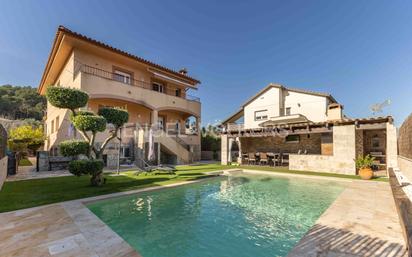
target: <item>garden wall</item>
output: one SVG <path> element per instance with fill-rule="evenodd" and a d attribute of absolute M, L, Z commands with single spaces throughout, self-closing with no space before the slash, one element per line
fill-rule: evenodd
<path fill-rule="evenodd" d="M 0 160 L 0 190 L 1 190 L 4 183 L 6 179 L 7 175 L 7 169 L 8 157 L 5 157 Z"/>
<path fill-rule="evenodd" d="M 4 157 L 6 155 L 7 139 L 7 132 L 4 127 L 0 124 L 0 159 Z"/>
<path fill-rule="evenodd" d="M 412 181 L 412 113 L 403 123 L 399 130 L 398 146 L 399 150 L 398 161 L 398 165 L 403 174 L 407 177 L 409 181 Z"/>

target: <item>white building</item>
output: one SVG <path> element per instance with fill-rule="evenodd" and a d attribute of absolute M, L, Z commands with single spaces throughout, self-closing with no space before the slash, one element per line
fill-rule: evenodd
<path fill-rule="evenodd" d="M 322 122 L 327 120 L 327 116 L 328 106 L 338 102 L 329 94 L 318 93 L 299 89 L 287 88 L 278 84 L 269 84 L 265 88 L 249 99 L 246 103 L 242 105 L 241 109 L 223 122 L 224 123 L 232 122 L 242 117 L 244 120 L 244 128 L 259 128 L 262 123 L 266 121 L 291 122 L 303 121 Z"/>
<path fill-rule="evenodd" d="M 381 170 L 396 166 L 397 151 L 396 132 L 392 117 L 379 117 L 356 119 L 350 119 L 343 115 L 343 106 L 336 101 L 330 94 L 319 93 L 300 89 L 289 88 L 278 84 L 270 84 L 263 89 L 241 106 L 238 111 L 222 122 L 224 126 L 222 137 L 222 164 L 227 164 L 233 160 L 241 163 L 279 165 L 289 166 L 291 170 L 303 170 L 352 174 L 357 174 L 354 159 L 369 154 L 376 157 L 376 169 Z M 230 150 L 236 141 L 239 148 L 238 154 Z"/>

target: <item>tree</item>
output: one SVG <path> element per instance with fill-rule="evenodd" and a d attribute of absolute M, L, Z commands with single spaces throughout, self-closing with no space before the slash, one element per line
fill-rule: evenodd
<path fill-rule="evenodd" d="M 30 150 L 34 153 L 38 150 L 43 143 L 44 139 L 43 127 L 41 126 L 36 127 L 28 125 L 24 125 L 10 130 L 8 143 L 9 149 L 16 153 L 17 164 L 22 157 L 28 153 L 28 150 Z"/>
<path fill-rule="evenodd" d="M 43 115 L 46 105 L 46 100 L 44 96 L 39 95 L 36 89 L 28 86 L 24 87 L 7 85 L 2 85 L 4 86 L 0 86 L 0 116 L 10 119 L 14 120 L 19 119 L 27 119 L 29 118 L 39 120 L 43 119 Z"/>
<path fill-rule="evenodd" d="M 217 159 L 218 158 L 218 154 L 217 153 L 220 149 L 221 145 L 221 141 L 220 137 L 216 134 L 217 128 L 210 125 L 209 125 L 207 129 L 204 127 L 202 128 L 201 143 L 201 150 L 204 151 L 212 151 L 213 153 L 213 159 Z"/>
<path fill-rule="evenodd" d="M 84 107 L 87 103 L 89 98 L 88 94 L 82 91 L 75 89 L 51 86 L 47 90 L 46 95 L 47 99 L 51 105 L 60 108 L 71 110 L 71 121 L 76 129 L 80 132 L 84 139 L 81 141 L 66 141 L 60 144 L 61 151 L 62 155 L 74 157 L 81 155 L 85 155 L 87 159 L 72 161 L 69 165 L 69 171 L 73 174 L 77 176 L 88 173 L 91 177 L 91 184 L 95 186 L 102 185 L 104 181 L 103 172 L 102 156 L 105 148 L 110 141 L 117 137 L 119 129 L 128 121 L 129 115 L 127 111 L 117 108 L 102 108 L 96 113 L 85 111 L 78 111 L 79 108 Z M 109 135 L 99 147 L 96 143 L 95 145 L 96 133 L 106 131 L 107 124 L 111 124 L 113 128 L 109 130 Z"/>

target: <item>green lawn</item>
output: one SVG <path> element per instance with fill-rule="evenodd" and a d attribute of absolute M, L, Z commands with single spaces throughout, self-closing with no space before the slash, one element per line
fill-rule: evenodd
<path fill-rule="evenodd" d="M 30 166 L 34 165 L 29 161 L 31 160 L 27 159 L 24 158 L 19 161 L 19 166 Z"/>
<path fill-rule="evenodd" d="M 240 168 L 306 175 L 337 177 L 342 178 L 359 179 L 358 176 L 315 172 L 297 171 L 290 171 L 284 168 L 259 167 L 255 166 L 223 166 L 216 164 L 207 164 L 209 165 L 187 166 L 179 166 L 176 175 L 143 175 L 135 176 L 133 171 L 120 173 L 122 174 L 118 176 L 113 174 L 106 174 L 107 181 L 106 184 L 100 187 L 91 187 L 89 184 L 89 176 L 75 177 L 73 176 L 16 181 L 6 182 L 0 192 L 0 212 L 4 212 L 64 201 L 94 196 L 137 189 L 147 187 L 163 185 L 184 181 L 194 180 L 207 177 L 203 172 L 232 168 Z M 377 181 L 387 181 L 387 179 L 382 178 L 378 178 Z"/>
<path fill-rule="evenodd" d="M 100 187 L 91 187 L 89 184 L 89 176 L 84 176 L 78 177 L 72 176 L 15 181 L 6 182 L 0 192 L 0 212 L 4 212 L 47 204 L 99 195 L 125 191 L 154 186 L 163 185 L 184 181 L 194 180 L 209 176 L 202 173 L 229 167 L 223 167 L 219 165 L 200 165 L 198 166 L 183 166 L 179 167 L 176 175 L 134 175 L 135 172 L 122 172 L 120 176 L 107 174 L 105 177 L 107 178 L 106 184 Z"/>

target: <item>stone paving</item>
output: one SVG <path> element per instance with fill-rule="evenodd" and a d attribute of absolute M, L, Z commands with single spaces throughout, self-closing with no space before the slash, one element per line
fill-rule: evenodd
<path fill-rule="evenodd" d="M 319 219 L 316 224 L 302 239 L 290 253 L 289 257 L 302 257 L 373 256 L 406 256 L 401 230 L 389 185 L 383 182 L 358 181 L 331 178 L 333 180 L 342 182 L 345 187 L 344 191 Z M 161 187 L 155 187 L 71 201 L 5 213 L 0 213 L 0 257 L 15 257 L 26 256 L 35 257 L 58 256 L 90 256 L 97 257 L 116 256 L 123 257 L 127 256 L 136 257 L 141 256 L 89 210 L 83 204 L 87 202 L 136 193 L 144 191 L 155 190 Z M 174 184 L 162 187 L 169 187 L 190 183 L 197 183 L 195 181 Z M 331 179 L 322 177 L 305 176 L 309 179 Z M 255 173 L 263 173 L 273 175 L 279 174 L 270 172 L 249 171 Z M 303 176 L 299 175 L 287 175 L 291 176 Z"/>
<path fill-rule="evenodd" d="M 367 256 L 389 256 L 387 257 L 407 256 L 401 229 L 390 187 L 388 183 L 376 182 L 351 182 L 337 199 L 326 211 L 319 219 L 316 224 L 301 240 L 293 250 L 289 253 L 288 257 L 308 256 L 309 257 L 334 257 L 340 256 L 344 257 Z"/>

